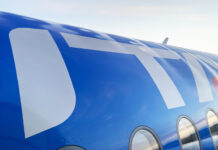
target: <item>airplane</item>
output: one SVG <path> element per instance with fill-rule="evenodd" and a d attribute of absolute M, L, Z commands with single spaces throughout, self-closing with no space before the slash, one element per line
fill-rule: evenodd
<path fill-rule="evenodd" d="M 218 57 L 215 55 L 168 45 L 166 40 L 162 43 L 157 43 L 114 35 L 77 27 L 40 20 L 4 12 L 0 12 L 0 144 L 0 150 L 133 150 L 218 150 L 218 119 L 217 115 L 218 109 Z"/>

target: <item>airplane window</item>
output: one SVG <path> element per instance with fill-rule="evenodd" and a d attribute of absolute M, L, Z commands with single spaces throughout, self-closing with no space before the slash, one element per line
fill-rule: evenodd
<path fill-rule="evenodd" d="M 140 127 L 136 128 L 133 132 L 130 141 L 131 139 L 130 143 L 129 148 L 131 150 L 160 150 L 162 149 L 159 143 L 159 141 L 157 137 L 149 128 L 145 127 Z"/>
<path fill-rule="evenodd" d="M 201 148 L 199 140 L 199 137 L 195 127 L 191 121 L 187 118 L 186 117 L 182 117 L 182 119 L 181 117 L 178 123 L 178 132 L 180 139 L 181 149 L 184 150 L 200 150 Z"/>
<path fill-rule="evenodd" d="M 207 119 L 210 132 L 212 139 L 214 144 L 215 150 L 218 150 L 218 118 L 215 112 L 211 110 L 210 109 L 207 113 Z"/>
<path fill-rule="evenodd" d="M 77 146 L 65 146 L 63 147 L 56 150 L 86 150 L 84 148 Z"/>

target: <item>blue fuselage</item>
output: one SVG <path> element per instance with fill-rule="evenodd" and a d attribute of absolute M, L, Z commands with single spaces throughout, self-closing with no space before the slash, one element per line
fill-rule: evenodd
<path fill-rule="evenodd" d="M 117 36 L 62 24 L 56 24 L 7 13 L 0 13 L 0 140 L 0 149 L 11 150 L 19 149 L 26 150 L 53 150 L 66 145 L 77 145 L 90 150 L 127 150 L 129 145 L 130 137 L 134 129 L 141 125 L 151 128 L 157 135 L 163 148 L 167 150 L 174 150 L 181 149 L 177 129 L 178 117 L 185 116 L 190 118 L 196 127 L 202 148 L 210 150 L 214 148 L 211 136 L 208 127 L 206 115 L 208 108 L 218 112 L 218 100 L 216 79 L 218 69 L 217 65 L 218 61 L 217 56 L 181 48 L 144 41 Z"/>

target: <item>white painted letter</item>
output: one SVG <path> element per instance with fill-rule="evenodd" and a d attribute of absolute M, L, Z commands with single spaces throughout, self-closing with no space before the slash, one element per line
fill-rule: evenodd
<path fill-rule="evenodd" d="M 72 113 L 74 109 L 76 101 L 74 89 L 67 69 L 65 63 L 55 42 L 47 30 L 22 28 L 18 28 L 11 31 L 9 35 L 13 53 L 16 69 L 18 81 L 21 103 L 23 118 L 25 136 L 26 138 L 44 131 L 56 126 L 64 122 Z"/>
<path fill-rule="evenodd" d="M 191 70 L 195 81 L 199 98 L 199 101 L 202 102 L 212 101 L 213 99 L 213 97 L 209 81 L 208 80 L 207 76 L 201 65 L 195 57 L 190 54 L 186 53 L 183 53 L 183 55 L 185 58 L 187 62 L 187 63 Z"/>
<path fill-rule="evenodd" d="M 117 41 L 111 41 L 98 39 L 87 37 L 65 33 L 61 33 L 61 34 L 66 41 L 69 47 L 70 47 L 100 51 L 111 52 L 127 54 L 131 54 L 136 56 L 148 72 L 159 90 L 168 109 L 184 106 L 185 104 L 182 97 L 179 92 L 175 85 L 161 65 L 153 58 L 155 57 L 165 58 L 172 59 L 180 59 L 180 56 L 174 52 L 167 50 L 162 50 L 158 49 L 154 50 L 145 46 L 134 45 L 116 42 Z M 139 40 L 135 42 L 139 43 Z"/>

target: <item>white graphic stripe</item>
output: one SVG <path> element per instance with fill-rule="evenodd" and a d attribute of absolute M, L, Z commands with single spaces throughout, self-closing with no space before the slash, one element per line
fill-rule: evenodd
<path fill-rule="evenodd" d="M 165 50 L 156 48 L 154 48 L 150 50 L 154 51 L 153 52 L 153 57 L 163 58 L 172 59 L 181 59 L 181 58 L 178 54 L 174 52 L 169 50 Z"/>
<path fill-rule="evenodd" d="M 197 56 L 199 57 L 206 62 L 218 70 L 218 63 L 217 63 L 211 59 L 208 59 L 202 56 Z"/>
<path fill-rule="evenodd" d="M 202 64 L 204 64 L 202 65 L 208 69 L 209 72 L 210 70 L 210 73 L 214 76 L 218 76 L 217 71 L 216 73 L 216 69 L 213 68 L 209 65 L 207 64 L 211 64 L 207 62 L 207 63 L 200 58 L 198 58 L 199 62 Z"/>
<path fill-rule="evenodd" d="M 140 44 L 141 46 L 137 45 L 133 45 L 129 44 L 119 43 L 115 41 L 110 41 L 98 39 L 76 35 L 74 35 L 66 33 L 61 33 L 61 34 L 66 41 L 70 47 L 99 51 L 113 52 L 127 54 L 132 54 L 136 56 L 147 70 L 160 92 L 165 102 L 168 109 L 184 106 L 185 104 L 178 90 L 175 85 L 166 72 L 161 66 L 154 58 L 155 57 L 165 58 L 170 59 L 180 59 L 180 56 L 174 52 L 167 50 L 156 49 L 154 50 L 150 48 L 149 48 L 140 42 L 136 40 L 135 39 L 136 43 Z"/>
<path fill-rule="evenodd" d="M 116 44 L 118 43 L 114 41 L 110 41 L 98 39 L 92 38 L 76 35 L 65 33 L 61 33 L 61 34 L 64 38 L 69 46 L 72 47 L 92 50 L 101 51 L 114 52 L 119 53 L 123 53 L 128 54 L 128 52 L 125 48 L 120 45 Z"/>
<path fill-rule="evenodd" d="M 202 60 L 213 67 L 217 70 L 218 70 L 218 63 L 217 63 L 211 59 L 209 58 L 198 55 L 197 54 L 198 59 L 199 57 L 202 63 Z M 210 71 L 213 70 L 212 73 L 213 71 L 214 75 L 217 75 L 216 71 L 210 67 L 210 69 L 208 68 Z M 208 65 L 207 67 L 209 67 Z"/>
<path fill-rule="evenodd" d="M 56 126 L 60 124 L 66 120 L 72 113 L 74 109 L 76 100 L 73 86 L 65 64 L 57 46 L 50 34 L 47 30 L 33 29 L 22 28 L 18 28 L 11 31 L 9 35 L 13 53 L 16 68 L 19 87 L 22 110 L 25 135 L 26 138 Z"/>
<path fill-rule="evenodd" d="M 167 73 L 159 63 L 152 57 L 141 51 L 139 51 L 136 54 L 137 57 L 149 73 L 151 77 L 155 83 L 161 94 L 166 104 L 168 109 L 184 106 L 185 104 L 178 90 L 173 82 L 170 78 Z"/>
<path fill-rule="evenodd" d="M 192 72 L 194 79 L 196 83 L 197 91 L 198 91 L 199 101 L 202 102 L 212 101 L 213 99 L 213 97 L 211 89 L 210 84 L 206 75 L 206 74 L 201 65 L 195 57 L 190 54 L 186 53 L 183 53 L 183 55 L 185 58 Z"/>

